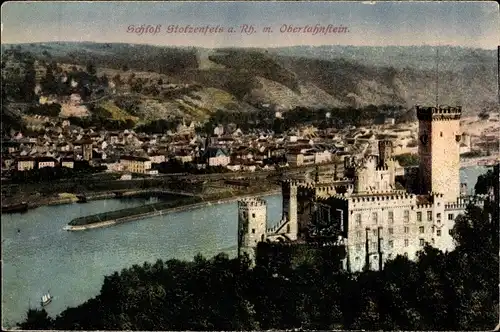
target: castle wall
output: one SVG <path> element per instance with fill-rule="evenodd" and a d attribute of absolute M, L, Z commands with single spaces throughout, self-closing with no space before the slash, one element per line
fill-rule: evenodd
<path fill-rule="evenodd" d="M 369 266 L 373 269 L 378 269 L 380 254 L 383 262 L 394 258 L 398 255 L 404 255 L 413 260 L 417 258 L 416 255 L 427 243 L 442 250 L 453 250 L 453 242 L 448 232 L 453 226 L 454 220 L 446 220 L 444 197 L 440 196 L 434 196 L 434 203 L 418 205 L 415 195 L 403 194 L 387 195 L 357 196 L 349 197 L 348 230 L 348 237 L 347 246 L 349 265 L 352 271 L 361 271 L 366 263 L 366 246 L 368 246 Z"/>

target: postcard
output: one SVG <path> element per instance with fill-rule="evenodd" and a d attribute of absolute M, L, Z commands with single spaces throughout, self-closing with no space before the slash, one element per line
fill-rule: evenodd
<path fill-rule="evenodd" d="M 1 131 L 2 327 L 9 330 L 230 330 L 492 330 L 499 322 L 499 68 L 499 5 L 495 2 L 300 2 L 232 1 L 222 2 L 85 2 L 5 2 L 1 15 L 2 113 Z"/>

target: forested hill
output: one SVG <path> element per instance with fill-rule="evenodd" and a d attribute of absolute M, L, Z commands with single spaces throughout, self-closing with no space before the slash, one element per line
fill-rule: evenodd
<path fill-rule="evenodd" d="M 162 118 L 167 112 L 182 117 L 204 120 L 217 110 L 232 112 L 250 112 L 260 109 L 262 105 L 285 111 L 299 107 L 305 109 L 362 107 L 389 105 L 408 109 L 415 104 L 436 103 L 436 48 L 428 46 L 411 47 L 302 46 L 283 48 L 255 49 L 209 49 L 190 47 L 179 48 L 137 44 L 51 42 L 47 43 L 2 45 L 2 55 L 8 50 L 16 52 L 30 52 L 40 64 L 76 65 L 84 67 L 92 63 L 99 75 L 104 74 L 125 77 L 130 81 L 130 73 L 141 73 L 141 85 L 136 92 L 142 94 L 141 103 L 146 108 L 158 108 Z M 439 47 L 439 104 L 459 104 L 463 106 L 465 114 L 497 110 L 497 68 L 495 51 L 462 48 Z M 173 93 L 163 93 L 167 86 L 157 84 L 160 77 L 163 82 L 191 86 Z M 14 72 L 5 76 L 15 81 L 15 67 L 7 60 L 2 60 L 2 72 L 14 68 Z"/>

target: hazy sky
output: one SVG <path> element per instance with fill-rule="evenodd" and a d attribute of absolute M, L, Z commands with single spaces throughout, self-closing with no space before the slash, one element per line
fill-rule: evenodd
<path fill-rule="evenodd" d="M 51 41 L 82 41 L 144 43 L 162 45 L 189 45 L 209 47 L 242 46 L 268 47 L 298 45 L 437 45 L 448 45 L 494 49 L 499 45 L 499 5 L 495 2 L 385 2 L 373 3 L 365 2 L 153 2 L 146 3 L 130 2 L 79 2 L 7 2 L 3 4 L 1 16 L 2 28 L 2 43 L 46 42 Z M 298 27 L 317 24 L 348 27 L 348 33 L 313 34 L 309 33 L 283 33 L 279 31 L 284 25 Z M 167 33 L 166 29 L 169 25 L 222 26 L 225 32 L 202 34 Z M 160 32 L 155 35 L 149 34 L 138 35 L 126 32 L 130 25 L 140 26 L 142 24 L 161 25 Z M 239 33 L 242 24 L 255 25 L 256 33 L 250 35 Z M 272 33 L 261 31 L 265 27 L 271 27 Z M 230 26 L 237 32 L 226 32 Z"/>

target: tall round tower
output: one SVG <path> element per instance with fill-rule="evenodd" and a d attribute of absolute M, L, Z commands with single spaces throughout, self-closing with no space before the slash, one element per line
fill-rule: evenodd
<path fill-rule="evenodd" d="M 248 198 L 238 201 L 238 256 L 240 257 L 245 254 L 247 254 L 252 262 L 255 263 L 257 243 L 266 240 L 267 208 L 266 203 L 264 200 L 257 198 Z"/>
<path fill-rule="evenodd" d="M 459 175 L 460 163 L 459 151 L 461 138 L 460 133 L 460 129 L 461 107 L 447 107 L 443 106 L 435 107 L 426 107 L 416 106 L 417 116 L 419 123 L 419 143 L 418 148 L 420 160 L 419 167 L 419 181 L 421 193 L 425 194 L 432 192 L 443 194 L 445 201 L 454 202 L 460 195 L 460 179 Z"/>

